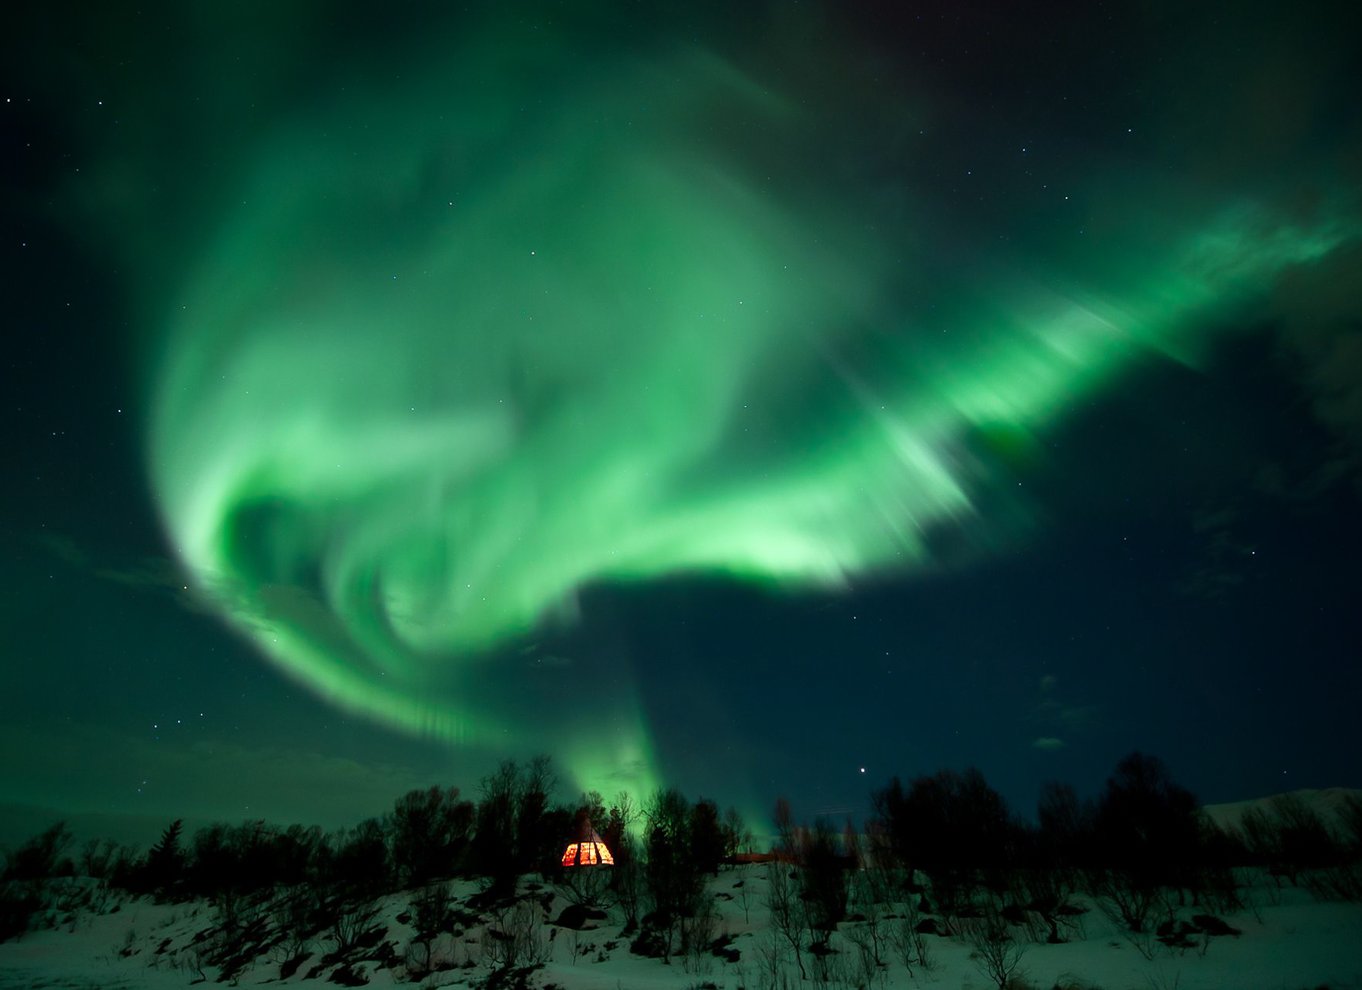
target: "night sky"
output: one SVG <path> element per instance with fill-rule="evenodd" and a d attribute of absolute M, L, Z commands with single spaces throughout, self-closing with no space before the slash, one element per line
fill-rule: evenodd
<path fill-rule="evenodd" d="M 762 816 L 784 795 L 799 817 L 861 815 L 887 778 L 975 765 L 1024 814 L 1048 778 L 1092 793 L 1125 752 L 1152 752 L 1206 802 L 1362 781 L 1358 742 L 1362 448 L 1362 19 L 1345 5 L 809 3 L 764 4 L 364 4 L 314 3 L 23 5 L 0 44 L 5 359 L 0 818 L 28 823 L 46 814 L 352 823 L 417 785 L 475 785 L 499 760 L 553 754 L 566 800 L 585 787 L 644 796 L 663 783 Z"/>

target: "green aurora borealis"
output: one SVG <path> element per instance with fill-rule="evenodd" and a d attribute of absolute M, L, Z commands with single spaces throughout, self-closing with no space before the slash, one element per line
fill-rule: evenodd
<path fill-rule="evenodd" d="M 1280 281 L 1358 248 L 1358 198 L 1337 155 L 1301 150 L 1292 168 L 1231 164 L 1223 181 L 1207 178 L 1205 161 L 1227 155 L 1215 128 L 1160 129 L 1182 84 L 1165 71 L 1144 81 L 1157 95 L 1124 104 L 1082 139 L 1042 121 L 1028 138 L 1022 99 L 961 123 L 963 94 L 942 95 L 918 70 L 877 63 L 831 12 L 804 23 L 789 11 L 687 25 L 565 27 L 548 15 L 487 15 L 388 32 L 352 66 L 304 29 L 304 15 L 259 11 L 237 25 L 195 14 L 178 87 L 206 97 L 202 119 L 147 85 L 135 140 L 94 157 L 69 201 L 92 242 L 115 246 L 137 320 L 145 472 L 168 543 L 196 597 L 291 678 L 338 708 L 463 751 L 553 751 L 580 786 L 647 791 L 667 776 L 634 670 L 564 666 L 549 689 L 572 703 L 541 708 L 520 698 L 522 659 L 575 622 L 582 589 L 700 576 L 785 594 L 841 595 L 869 582 L 923 578 L 1015 551 L 1047 523 L 1027 484 L 1048 466 L 1050 434 L 1151 365 L 1199 367 L 1221 342 L 1281 310 Z M 208 56 L 218 30 L 251 58 Z M 1079 97 L 1060 75 L 1038 85 Z M 182 153 L 165 151 L 184 122 Z"/>
<path fill-rule="evenodd" d="M 1334 219 L 1300 223 L 1272 202 L 1229 202 L 1153 219 L 1162 249 L 1152 253 L 1126 217 L 1107 236 L 1100 271 L 1065 291 L 983 267 L 930 289 L 933 313 L 905 310 L 900 286 L 932 269 L 930 236 L 907 219 L 902 229 L 867 234 L 833 189 L 812 205 L 771 193 L 698 133 L 697 117 L 740 111 L 748 126 L 770 131 L 818 125 L 730 65 L 688 53 L 645 68 L 624 64 L 558 91 L 552 106 L 527 124 L 497 100 L 499 65 L 439 73 L 358 112 L 359 123 L 305 122 L 249 151 L 243 188 L 205 242 L 173 310 L 149 435 L 152 474 L 174 544 L 204 595 L 288 672 L 332 701 L 404 728 L 476 744 L 506 725 L 478 699 L 488 653 L 569 609 L 575 590 L 592 581 L 642 581 L 679 572 L 714 572 L 791 587 L 835 587 L 860 574 L 931 568 L 933 530 L 975 525 L 977 491 L 1015 484 L 1003 460 L 980 457 L 970 443 L 978 435 L 1028 436 L 1149 350 L 1183 354 L 1202 346 L 1193 329 L 1241 306 L 1285 267 L 1319 258 L 1356 231 Z M 631 717 L 605 752 L 611 769 L 651 760 L 647 728 Z M 838 356 L 870 339 L 878 348 L 868 368 Z M 633 707 L 627 683 L 597 687 L 627 714 Z"/>

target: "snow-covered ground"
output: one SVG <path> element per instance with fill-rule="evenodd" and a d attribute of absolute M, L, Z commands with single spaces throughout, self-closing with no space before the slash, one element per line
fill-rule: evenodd
<path fill-rule="evenodd" d="M 1223 918 L 1243 934 L 1211 938 L 1209 946 L 1180 950 L 1127 938 L 1099 910 L 1090 909 L 1077 920 L 1074 940 L 1063 944 L 1027 944 L 1018 972 L 1028 986 L 1043 990 L 1054 987 L 1114 990 L 1298 990 L 1362 988 L 1362 903 L 1318 903 L 1302 889 L 1282 888 L 1262 874 L 1245 874 L 1250 884 L 1241 892 L 1251 906 Z M 664 962 L 632 954 L 615 911 L 593 928 L 577 931 L 550 924 L 571 901 L 549 886 L 535 891 L 535 935 L 548 959 L 531 977 L 531 985 L 579 990 L 715 987 L 727 989 L 801 985 L 797 970 L 765 908 L 768 873 L 776 864 L 752 864 L 724 871 L 708 885 L 718 911 L 717 933 L 730 935 L 737 962 L 706 954 Z M 197 967 L 201 934 L 216 927 L 218 910 L 202 902 L 159 905 L 147 900 L 124 901 L 113 913 L 81 914 L 54 930 L 35 932 L 0 946 L 0 988 L 179 988 L 201 980 L 216 981 L 222 973 L 212 966 Z M 483 927 L 467 917 L 457 936 L 445 933 L 430 948 L 436 965 L 452 967 L 416 977 L 406 962 L 421 955 L 408 919 L 409 895 L 392 895 L 379 902 L 376 925 L 384 931 L 375 948 L 392 961 L 358 963 L 352 968 L 372 986 L 462 987 L 483 985 L 489 974 Z M 888 944 L 870 986 L 986 989 L 992 986 L 960 939 L 928 936 L 933 969 L 910 972 Z M 288 979 L 280 979 L 280 949 L 258 957 L 238 976 L 240 985 L 320 983 L 336 975 L 337 964 L 323 965 L 310 982 L 307 978 L 333 944 L 322 938 L 307 946 L 311 954 Z M 858 953 L 849 937 L 862 922 L 843 922 L 831 944 L 837 950 L 821 979 L 806 951 L 810 986 L 856 987 L 864 984 Z M 452 890 L 459 905 L 478 891 L 476 883 L 455 883 Z"/>

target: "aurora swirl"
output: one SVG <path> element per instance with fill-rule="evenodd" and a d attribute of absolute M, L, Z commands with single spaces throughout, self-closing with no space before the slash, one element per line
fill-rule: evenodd
<path fill-rule="evenodd" d="M 573 596 L 585 585 L 704 573 L 783 588 L 834 590 L 865 576 L 929 571 L 942 564 L 939 535 L 986 554 L 1025 532 L 1028 509 L 1013 470 L 1047 427 L 1151 356 L 1194 362 L 1212 332 L 1256 305 L 1279 272 L 1324 257 L 1358 233 L 1342 208 L 1303 218 L 1272 195 L 1224 195 L 1187 210 L 1177 188 L 1108 172 L 1073 180 L 1071 201 L 1132 203 L 1098 232 L 1058 223 L 1028 231 L 1024 250 L 1003 251 L 967 230 L 939 235 L 945 218 L 925 190 L 909 189 L 899 216 L 873 216 L 873 196 L 828 179 L 800 187 L 771 178 L 711 124 L 724 117 L 795 146 L 817 146 L 827 119 L 717 55 L 687 49 L 648 65 L 625 57 L 557 78 L 551 100 L 529 103 L 515 66 L 469 51 L 396 84 L 291 119 L 250 142 L 166 312 L 148 425 L 149 470 L 171 542 L 202 597 L 284 671 L 335 704 L 405 730 L 474 745 L 536 732 L 499 709 L 487 679 L 514 678 L 504 658 L 548 624 L 572 621 Z M 592 709 L 609 730 L 569 757 L 590 785 L 627 766 L 645 788 L 656 778 L 652 740 L 625 674 Z"/>

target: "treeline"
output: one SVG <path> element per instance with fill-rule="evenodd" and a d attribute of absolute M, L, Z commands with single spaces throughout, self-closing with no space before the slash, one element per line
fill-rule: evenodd
<path fill-rule="evenodd" d="M 1356 867 L 1362 855 L 1362 800 L 1351 794 L 1344 799 L 1335 828 L 1295 795 L 1284 795 L 1245 813 L 1239 824 L 1221 828 L 1202 812 L 1195 796 L 1175 781 L 1161 760 L 1135 752 L 1121 760 L 1096 799 L 1081 800 L 1071 785 L 1047 783 L 1039 799 L 1035 825 L 1021 821 L 977 770 L 919 777 L 906 789 L 897 778 L 872 795 L 876 816 L 868 835 L 876 854 L 927 876 L 938 901 L 965 900 L 975 888 L 1002 889 L 1015 874 L 1044 874 L 1081 881 L 1098 893 L 1119 898 L 1126 922 L 1137 929 L 1144 914 L 1143 893 L 1171 889 L 1193 900 L 1231 897 L 1234 886 L 1232 867 L 1259 866 L 1292 883 L 1307 880 L 1321 894 L 1355 898 L 1360 892 Z"/>
<path fill-rule="evenodd" d="M 398 798 L 390 812 L 330 834 L 315 826 L 278 827 L 261 821 L 210 825 L 187 835 L 180 820 L 170 823 L 147 852 L 95 839 L 73 854 L 70 830 L 59 823 L 6 855 L 0 879 L 0 941 L 29 929 L 35 912 L 50 906 L 46 881 L 91 877 L 103 888 L 170 902 L 202 898 L 218 903 L 245 903 L 260 893 L 305 886 L 317 895 L 316 913 L 332 915 L 385 894 L 421 888 L 452 878 L 483 879 L 487 903 L 514 893 L 517 879 L 529 873 L 558 881 L 567 872 L 568 886 L 583 905 L 593 906 L 608 897 L 621 903 L 636 921 L 643 896 L 656 889 L 664 910 L 680 916 L 690 889 L 700 890 L 699 878 L 731 860 L 749 834 L 734 809 L 722 814 L 713 800 L 691 803 L 677 791 L 660 791 L 641 807 L 625 792 L 609 803 L 596 791 L 569 805 L 553 800 L 558 782 L 548 756 L 522 764 L 507 760 L 480 783 L 476 800 L 464 797 L 457 788 L 418 789 Z M 591 822 L 615 857 L 614 870 L 566 872 L 560 863 L 566 842 L 574 840 L 583 821 Z M 643 845 L 634 837 L 645 820 Z"/>
<path fill-rule="evenodd" d="M 1362 799 L 1347 795 L 1333 825 L 1295 795 L 1283 795 L 1245 813 L 1238 825 L 1219 828 L 1159 759 L 1135 752 L 1121 761 L 1097 797 L 1083 800 L 1069 784 L 1049 783 L 1042 790 L 1034 824 L 1017 816 L 978 770 L 946 771 L 918 777 L 905 786 L 897 776 L 871 794 L 874 814 L 862 833 L 821 820 L 809 828 L 796 825 L 785 802 L 776 804 L 777 854 L 795 867 L 791 875 L 810 933 L 828 932 L 847 917 L 854 879 L 884 886 L 870 902 L 911 892 L 915 910 L 935 918 L 932 924 L 949 931 L 959 919 L 978 916 L 982 905 L 1043 927 L 1049 941 L 1065 941 L 1077 894 L 1086 895 L 1129 932 L 1144 933 L 1165 923 L 1175 907 L 1198 906 L 1209 912 L 1240 909 L 1238 868 L 1258 867 L 1281 883 L 1300 884 L 1320 898 L 1362 900 Z"/>
<path fill-rule="evenodd" d="M 1347 798 L 1332 824 L 1291 794 L 1247 813 L 1237 827 L 1218 829 L 1159 760 L 1137 753 L 1122 760 L 1096 798 L 1082 799 L 1066 784 L 1045 785 L 1032 823 L 1022 820 L 977 770 L 937 772 L 904 783 L 896 777 L 870 795 L 874 812 L 861 830 L 824 820 L 799 825 L 786 802 L 777 802 L 770 891 L 765 903 L 777 928 L 800 928 L 791 945 L 817 950 L 841 921 L 873 917 L 879 904 L 908 902 L 914 914 L 947 935 L 987 905 L 1055 942 L 1072 935 L 1075 895 L 1086 895 L 1129 932 L 1146 932 L 1171 916 L 1170 905 L 1195 905 L 1222 912 L 1240 907 L 1236 867 L 1260 867 L 1279 882 L 1306 886 L 1320 897 L 1362 898 L 1362 800 Z M 676 790 L 660 790 L 640 805 L 624 792 L 609 803 L 594 791 L 569 805 L 554 800 L 557 783 L 548 757 L 521 764 L 508 761 L 481 782 L 475 799 L 439 787 L 407 793 L 387 813 L 335 833 L 298 825 L 281 828 L 261 822 L 210 825 L 188 836 L 176 820 L 147 852 L 91 840 L 75 853 L 66 827 L 59 824 L 5 855 L 0 882 L 0 939 L 23 933 L 50 904 L 53 879 L 72 878 L 65 891 L 112 890 L 164 900 L 209 899 L 236 925 L 237 906 L 285 891 L 307 891 L 287 901 L 299 930 L 337 925 L 335 941 L 346 940 L 342 923 L 359 906 L 389 892 L 441 890 L 440 880 L 480 877 L 487 905 L 515 898 L 517 879 L 531 873 L 556 884 L 585 912 L 608 906 L 620 911 L 636 952 L 665 957 L 713 944 L 714 912 L 705 881 L 752 843 L 741 817 L 706 800 L 691 801 Z M 594 824 L 616 861 L 610 870 L 560 868 L 565 843 L 575 840 L 584 820 Z M 433 895 L 422 911 L 448 925 L 448 903 Z M 80 906 L 73 894 L 57 911 Z"/>
<path fill-rule="evenodd" d="M 763 902 L 784 952 L 802 974 L 824 984 L 854 969 L 852 981 L 870 985 L 892 956 L 910 972 L 933 969 L 933 938 L 959 938 L 969 945 L 977 968 L 1000 988 L 1009 986 L 1028 944 L 1085 939 L 1084 915 L 1096 907 L 1140 954 L 1206 948 L 1214 938 L 1239 934 L 1219 915 L 1243 909 L 1257 913 L 1256 885 L 1299 884 L 1321 899 L 1362 900 L 1362 800 L 1349 794 L 1330 823 L 1297 796 L 1284 795 L 1245 813 L 1238 824 L 1220 828 L 1202 811 L 1194 795 L 1175 781 L 1162 761 L 1136 752 L 1121 760 L 1097 797 L 1082 800 L 1071 786 L 1054 782 L 1043 787 L 1034 822 L 1022 820 L 978 770 L 942 771 L 904 783 L 896 777 L 871 794 L 874 814 L 861 830 L 824 820 L 799 825 L 783 800 L 775 808 L 776 843 Z"/>

